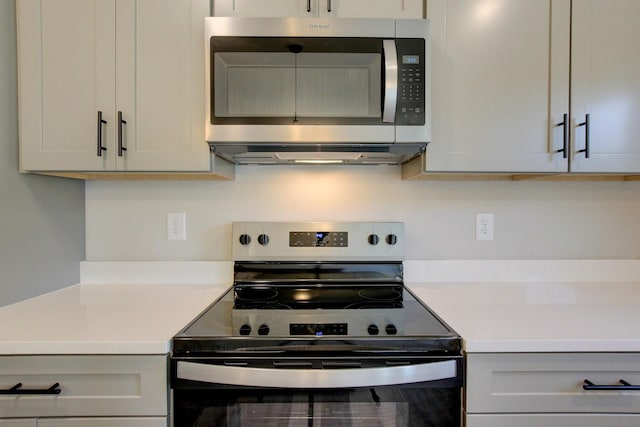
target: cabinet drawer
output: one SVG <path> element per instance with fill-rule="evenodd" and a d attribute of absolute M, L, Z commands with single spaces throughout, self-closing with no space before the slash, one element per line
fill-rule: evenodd
<path fill-rule="evenodd" d="M 0 427 L 36 427 L 36 419 L 10 419 L 4 420 L 0 419 Z"/>
<path fill-rule="evenodd" d="M 0 389 L 7 390 L 21 383 L 21 390 L 38 390 L 47 389 L 58 382 L 60 394 L 0 394 L 0 418 L 21 417 L 125 416 L 167 416 L 167 366 L 166 356 L 66 356 L 14 356 L 0 357 Z"/>
<path fill-rule="evenodd" d="M 572 414 L 520 414 L 498 415 L 494 414 L 488 415 L 475 414 L 466 416 L 466 427 L 538 427 L 542 426 L 551 427 L 637 427 L 640 423 L 640 415 L 626 415 Z"/>
<path fill-rule="evenodd" d="M 535 354 L 467 354 L 466 409 L 468 413 L 513 413 L 518 412 L 541 413 L 545 412 L 582 413 L 640 413 L 640 391 L 625 390 L 605 391 L 587 391 L 582 389 L 585 378 L 598 385 L 619 385 L 620 378 L 631 384 L 640 384 L 640 355 L 629 353 L 603 354 L 583 353 L 537 353 Z"/>
<path fill-rule="evenodd" d="M 138 418 L 132 417 L 130 418 L 60 418 L 48 419 L 44 418 L 38 419 L 37 427 L 167 427 L 167 418 Z"/>

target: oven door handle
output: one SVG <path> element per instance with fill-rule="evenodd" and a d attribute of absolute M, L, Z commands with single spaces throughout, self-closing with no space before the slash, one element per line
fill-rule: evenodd
<path fill-rule="evenodd" d="M 367 387 L 386 386 L 424 382 L 454 378 L 457 374 L 457 364 L 455 360 L 444 361 L 422 364 L 376 368 L 340 369 L 276 369 L 213 365 L 202 363 L 177 361 L 177 378 L 210 383 L 243 386 L 283 388 L 308 388 L 313 389 Z"/>
<path fill-rule="evenodd" d="M 383 40 L 383 47 L 385 67 L 384 97 L 384 101 L 382 122 L 387 123 L 395 123 L 395 117 L 398 94 L 398 62 L 396 45 L 395 40 Z"/>

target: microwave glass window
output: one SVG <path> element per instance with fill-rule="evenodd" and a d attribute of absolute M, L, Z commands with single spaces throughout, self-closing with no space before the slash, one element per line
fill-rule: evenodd
<path fill-rule="evenodd" d="M 340 53 L 299 53 L 296 59 L 296 115 L 301 118 L 308 117 L 381 117 L 381 96 L 380 92 L 381 66 L 381 55 L 372 53 L 366 54 Z"/>
<path fill-rule="evenodd" d="M 381 93 L 380 89 L 382 56 L 378 53 L 318 53 L 262 52 L 258 53 L 238 52 L 219 52 L 214 54 L 214 107 L 216 117 L 288 117 L 294 119 L 335 117 L 340 118 L 381 118 Z"/>
<path fill-rule="evenodd" d="M 263 53 L 258 55 L 241 52 L 224 52 L 214 54 L 215 92 L 215 107 L 216 115 L 220 117 L 274 117 L 295 116 L 295 81 L 294 54 L 288 53 Z"/>

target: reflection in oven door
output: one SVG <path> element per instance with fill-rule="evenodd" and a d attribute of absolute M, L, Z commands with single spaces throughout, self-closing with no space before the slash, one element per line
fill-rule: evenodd
<path fill-rule="evenodd" d="M 432 382 L 379 387 L 323 390 L 293 390 L 238 387 L 225 387 L 196 390 L 174 389 L 174 427 L 215 427 L 219 426 L 244 427 L 317 427 L 321 426 L 342 427 L 411 427 L 436 426 L 441 427 L 460 426 L 461 402 L 460 388 L 448 380 Z"/>

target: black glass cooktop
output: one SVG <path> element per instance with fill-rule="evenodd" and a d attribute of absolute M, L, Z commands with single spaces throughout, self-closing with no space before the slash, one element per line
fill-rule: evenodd
<path fill-rule="evenodd" d="M 303 351 L 357 352 L 361 354 L 432 352 L 459 353 L 461 347 L 460 336 L 448 326 L 403 286 L 394 286 L 384 292 L 394 295 L 394 303 L 390 306 L 386 303 L 381 306 L 364 304 L 359 308 L 298 308 L 282 307 L 275 301 L 270 309 L 238 303 L 233 286 L 173 338 L 173 354 L 239 353 L 243 354 Z M 296 286 L 286 289 L 294 296 Z"/>

